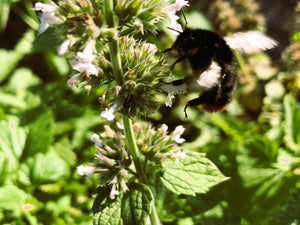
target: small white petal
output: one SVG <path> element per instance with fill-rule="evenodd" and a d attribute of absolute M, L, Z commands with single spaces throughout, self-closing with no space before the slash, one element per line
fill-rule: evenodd
<path fill-rule="evenodd" d="M 178 143 L 182 143 L 186 140 L 180 137 L 183 133 L 185 130 L 185 128 L 181 125 L 179 126 L 177 126 L 174 131 L 172 135 L 172 139 L 176 142 Z"/>
<path fill-rule="evenodd" d="M 107 109 L 101 113 L 101 118 L 104 120 L 113 121 L 115 117 L 114 113 L 116 112 L 117 108 L 117 104 L 113 105 L 110 109 L 105 108 Z"/>
<path fill-rule="evenodd" d="M 66 40 L 59 46 L 57 50 L 57 54 L 61 56 L 65 54 L 68 50 L 70 44 L 70 40 L 66 39 L 68 40 Z"/>
<path fill-rule="evenodd" d="M 170 93 L 168 93 L 168 94 L 165 101 L 165 105 L 168 107 L 172 107 L 172 99 L 175 98 L 174 94 Z"/>
<path fill-rule="evenodd" d="M 92 175 L 92 174 L 95 170 L 95 168 L 90 166 L 85 166 L 81 165 L 77 167 L 77 173 L 80 175 L 84 175 L 88 176 L 88 177 Z"/>
<path fill-rule="evenodd" d="M 91 137 L 91 141 L 94 142 L 95 146 L 101 147 L 102 145 L 102 141 L 100 139 L 99 135 L 94 133 Z"/>
<path fill-rule="evenodd" d="M 119 191 L 116 189 L 116 185 L 114 185 L 116 184 L 112 185 L 112 189 L 110 193 L 110 197 L 111 199 L 115 199 L 116 195 L 119 195 Z"/>
<path fill-rule="evenodd" d="M 160 128 L 158 128 L 158 131 L 162 133 L 166 133 L 168 129 L 168 126 L 166 124 L 162 124 Z"/>
<path fill-rule="evenodd" d="M 116 124 L 119 129 L 124 130 L 124 125 L 118 122 Z"/>
<path fill-rule="evenodd" d="M 183 159 L 187 156 L 186 152 L 179 151 L 174 154 L 170 156 L 177 159 Z"/>
<path fill-rule="evenodd" d="M 182 0 L 176 0 L 176 2 L 175 3 L 168 6 L 163 9 L 162 11 L 166 13 L 173 12 L 175 12 L 181 10 L 181 8 L 186 7 L 184 6 L 189 6 L 188 1 Z"/>
<path fill-rule="evenodd" d="M 176 11 L 178 11 L 182 9 L 183 7 L 188 6 L 189 6 L 188 1 L 180 0 L 176 0 L 176 2 L 175 3 L 168 6 L 163 9 L 162 11 L 167 14 L 170 20 L 170 24 L 169 27 L 172 28 L 170 32 L 177 33 L 176 31 L 181 32 L 183 31 L 181 25 L 176 21 L 180 18 L 177 16 L 176 15 Z M 175 30 L 172 30 L 173 29 Z"/>

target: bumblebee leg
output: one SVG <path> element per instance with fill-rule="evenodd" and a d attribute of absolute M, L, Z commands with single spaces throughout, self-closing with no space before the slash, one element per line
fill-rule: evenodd
<path fill-rule="evenodd" d="M 184 109 L 185 117 L 185 118 L 189 117 L 187 116 L 187 112 L 186 111 L 189 106 L 196 106 L 204 103 L 203 99 L 204 100 L 203 96 L 200 96 L 200 97 L 189 101 L 186 105 Z"/>
<path fill-rule="evenodd" d="M 161 53 L 165 53 L 173 50 L 173 48 L 168 48 L 164 50 L 157 49 L 157 51 Z"/>
<path fill-rule="evenodd" d="M 184 60 L 184 58 L 185 60 L 187 56 L 185 55 L 183 55 L 175 61 L 170 67 L 170 69 L 172 72 L 176 64 Z"/>

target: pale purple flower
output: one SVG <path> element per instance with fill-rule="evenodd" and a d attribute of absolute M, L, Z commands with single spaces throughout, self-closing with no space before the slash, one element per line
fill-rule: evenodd
<path fill-rule="evenodd" d="M 40 22 L 38 34 L 40 34 L 47 30 L 49 26 L 50 26 L 53 24 L 57 24 L 62 22 L 62 20 L 56 16 L 55 17 L 55 13 L 57 9 L 54 5 L 46 4 L 40 3 L 42 2 L 37 2 L 34 7 L 33 10 L 38 11 L 42 11 L 41 17 L 40 18 Z"/>
<path fill-rule="evenodd" d="M 89 177 L 94 173 L 95 169 L 96 168 L 89 166 L 85 166 L 81 165 L 77 167 L 77 172 L 78 174 L 84 176 L 82 175 L 87 175 L 85 176 Z"/>
<path fill-rule="evenodd" d="M 183 133 L 185 129 L 182 125 L 178 126 L 177 126 L 172 134 L 172 138 L 175 142 L 179 143 L 179 144 L 184 142 L 186 140 L 183 138 L 181 138 L 181 136 Z"/>
<path fill-rule="evenodd" d="M 80 73 L 85 72 L 85 73 L 93 75 L 98 76 L 98 72 L 97 67 L 93 64 L 91 63 L 95 60 L 95 56 L 93 53 L 93 45 L 95 45 L 91 42 L 87 44 L 88 45 L 84 48 L 83 52 L 78 52 L 77 55 L 77 60 L 71 60 L 70 63 L 73 69 L 79 71 Z"/>

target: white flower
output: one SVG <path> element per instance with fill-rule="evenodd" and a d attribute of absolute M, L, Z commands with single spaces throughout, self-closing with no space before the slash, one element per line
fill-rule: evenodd
<path fill-rule="evenodd" d="M 177 126 L 174 131 L 172 135 L 172 139 L 176 142 L 179 143 L 179 144 L 184 142 L 186 140 L 180 137 L 183 133 L 185 129 L 182 125 L 179 126 Z"/>
<path fill-rule="evenodd" d="M 162 133 L 166 133 L 168 129 L 168 126 L 166 124 L 162 124 L 160 128 L 158 128 L 158 131 Z"/>
<path fill-rule="evenodd" d="M 105 108 L 107 109 L 101 113 L 101 119 L 111 121 L 113 121 L 115 117 L 114 113 L 116 112 L 117 108 L 117 106 L 119 105 L 115 104 L 110 108 L 109 109 Z"/>
<path fill-rule="evenodd" d="M 78 87 L 78 83 L 80 76 L 80 74 L 76 74 L 67 81 L 69 82 L 67 82 L 69 86 L 74 86 Z"/>
<path fill-rule="evenodd" d="M 92 64 L 92 60 L 93 62 L 95 60 L 95 56 L 93 53 L 93 43 L 91 42 L 87 44 L 88 45 L 84 48 L 83 52 L 78 52 L 77 55 L 78 60 L 74 60 L 70 61 L 70 63 L 73 69 L 79 71 L 80 73 L 85 72 L 88 74 L 92 74 L 93 75 L 98 76 L 98 71 L 96 66 Z"/>
<path fill-rule="evenodd" d="M 42 33 L 48 29 L 48 27 L 52 25 L 53 24 L 57 24 L 62 22 L 61 19 L 55 16 L 56 8 L 55 6 L 47 4 L 44 4 L 40 2 L 37 2 L 34 7 L 33 10 L 38 11 L 42 11 L 42 14 L 40 18 L 40 24 L 38 34 Z"/>
<path fill-rule="evenodd" d="M 176 11 L 178 11 L 182 9 L 183 7 L 188 6 L 189 6 L 188 1 L 180 0 L 176 0 L 176 2 L 175 3 L 168 6 L 163 9 L 163 13 L 164 11 L 168 16 L 170 20 L 170 23 L 169 28 L 171 28 L 179 32 L 181 32 L 183 31 L 181 25 L 177 23 L 177 21 L 179 18 L 180 17 L 176 16 Z M 173 32 L 177 33 L 174 31 L 173 31 Z"/>
<path fill-rule="evenodd" d="M 165 101 L 165 105 L 168 107 L 172 107 L 172 99 L 175 98 L 174 94 L 170 92 L 170 94 L 169 92 Z"/>
<path fill-rule="evenodd" d="M 186 152 L 179 151 L 174 154 L 170 156 L 176 159 L 183 159 L 187 156 Z"/>
<path fill-rule="evenodd" d="M 95 168 L 90 166 L 85 166 L 81 165 L 77 167 L 77 173 L 80 175 L 85 175 L 89 177 L 90 177 L 95 170 Z"/>
<path fill-rule="evenodd" d="M 119 193 L 119 192 L 116 187 L 116 184 L 113 184 L 112 187 L 110 194 L 110 199 L 115 199 L 115 196 L 120 194 Z"/>
<path fill-rule="evenodd" d="M 168 6 L 163 9 L 163 12 L 169 13 L 170 12 L 175 12 L 181 10 L 181 8 L 186 7 L 184 6 L 189 6 L 188 1 L 182 0 L 176 0 L 175 3 Z"/>
<path fill-rule="evenodd" d="M 100 139 L 99 135 L 94 133 L 91 137 L 91 141 L 94 142 L 95 146 L 101 147 L 102 145 L 102 141 Z"/>
<path fill-rule="evenodd" d="M 68 48 L 70 44 L 70 40 L 68 39 L 66 40 L 59 46 L 57 50 L 57 54 L 61 56 L 65 54 L 68 50 Z"/>

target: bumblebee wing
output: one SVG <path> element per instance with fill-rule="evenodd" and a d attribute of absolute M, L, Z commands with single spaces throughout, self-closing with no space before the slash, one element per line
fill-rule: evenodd
<path fill-rule="evenodd" d="M 271 49 L 277 46 L 278 42 L 264 34 L 258 31 L 250 31 L 248 32 L 239 32 L 229 36 L 225 37 L 224 38 L 224 39 L 231 49 L 232 49 L 248 54 L 253 54 L 258 53 L 265 50 Z"/>

